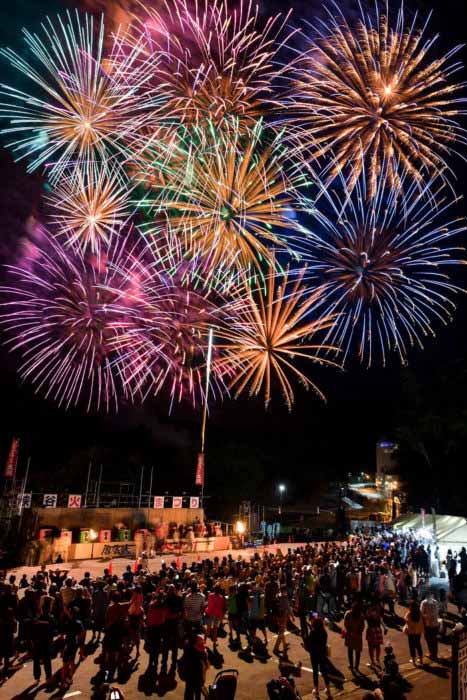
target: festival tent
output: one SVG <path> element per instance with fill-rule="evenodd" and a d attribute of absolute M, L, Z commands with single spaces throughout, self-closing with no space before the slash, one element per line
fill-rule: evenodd
<path fill-rule="evenodd" d="M 425 541 L 434 543 L 436 541 L 440 548 L 441 557 L 444 558 L 448 549 L 459 551 L 464 545 L 467 549 L 467 522 L 466 518 L 458 516 L 426 514 L 409 514 L 401 517 L 394 524 L 395 531 L 406 533 L 413 532 L 416 536 Z"/>

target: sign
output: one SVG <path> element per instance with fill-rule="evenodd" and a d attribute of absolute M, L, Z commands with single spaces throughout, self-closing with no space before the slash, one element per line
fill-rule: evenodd
<path fill-rule="evenodd" d="M 204 457 L 204 453 L 200 452 L 198 455 L 195 484 L 198 486 L 204 486 L 204 476 L 205 466 Z"/>
<path fill-rule="evenodd" d="M 199 497 L 190 497 L 190 508 L 196 509 L 199 508 L 199 501 L 200 501 Z"/>
<path fill-rule="evenodd" d="M 31 508 L 32 502 L 32 493 L 24 493 L 22 497 L 22 501 L 21 506 L 23 509 L 26 508 Z"/>
<path fill-rule="evenodd" d="M 153 508 L 156 509 L 163 509 L 165 500 L 164 496 L 156 496 L 154 497 L 154 501 Z"/>
<path fill-rule="evenodd" d="M 173 497 L 172 500 L 172 508 L 182 508 L 183 499 L 180 495 L 179 497 Z"/>
<path fill-rule="evenodd" d="M 465 628 L 459 631 L 454 631 L 452 639 L 452 700 L 467 700 L 467 629 Z"/>
<path fill-rule="evenodd" d="M 55 508 L 57 505 L 57 494 L 44 494 L 43 499 L 43 506 L 46 508 Z"/>
<path fill-rule="evenodd" d="M 5 468 L 4 475 L 5 479 L 14 479 L 16 475 L 16 471 L 18 459 L 19 443 L 19 438 L 13 438 L 10 449 Z"/>
<path fill-rule="evenodd" d="M 81 508 L 81 503 L 82 495 L 70 494 L 68 497 L 68 508 Z"/>

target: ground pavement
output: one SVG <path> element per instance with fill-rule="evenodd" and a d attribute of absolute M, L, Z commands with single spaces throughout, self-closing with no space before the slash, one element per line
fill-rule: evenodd
<path fill-rule="evenodd" d="M 406 637 L 402 632 L 402 618 L 397 626 L 391 625 L 386 639 L 393 645 L 396 657 L 403 675 L 412 686 L 407 696 L 409 700 L 447 700 L 450 696 L 450 679 L 451 671 L 449 663 L 450 646 L 440 644 L 441 663 L 429 663 L 427 658 L 423 668 L 415 668 L 410 664 Z M 27 661 L 16 669 L 13 674 L 0 688 L 0 700 L 36 700 L 76 698 L 80 700 L 87 700 L 92 697 L 91 680 L 99 668 L 94 662 L 99 648 L 85 658 L 77 668 L 71 687 L 63 694 L 57 690 L 47 693 L 44 685 L 32 688 L 32 661 Z M 331 651 L 333 698 L 360 700 L 366 689 L 374 688 L 376 677 L 374 672 L 366 666 L 368 655 L 365 647 L 362 657 L 361 676 L 354 676 L 348 668 L 345 645 L 340 633 L 342 623 L 328 628 Z M 236 668 L 240 673 L 237 700 L 267 700 L 266 684 L 270 679 L 277 676 L 279 660 L 273 655 L 264 662 L 254 657 L 246 660 L 229 648 L 227 639 L 220 639 L 219 649 L 223 657 L 223 669 Z M 289 660 L 295 664 L 302 663 L 301 675 L 296 681 L 304 700 L 311 700 L 313 684 L 309 657 L 303 648 L 299 634 L 290 631 L 287 635 Z M 129 680 L 120 686 L 126 700 L 144 700 L 145 694 L 138 690 L 138 679 L 147 667 L 147 655 L 142 649 L 141 656 L 135 663 Z M 81 562 L 78 569 L 70 567 L 71 574 L 82 577 L 84 571 L 91 570 L 94 576 L 101 574 L 105 565 L 101 562 Z M 178 682 L 177 688 L 163 696 L 169 700 L 183 700 L 184 683 Z M 129 561 L 124 560 L 113 560 L 113 572 L 121 575 Z M 208 670 L 207 684 L 211 683 L 218 669 L 212 667 Z M 56 658 L 53 663 L 53 672 L 61 667 L 61 658 Z M 405 608 L 395 607 L 401 619 L 405 613 Z M 18 569 L 17 573 L 37 571 L 33 569 Z M 270 635 L 269 649 L 273 646 L 274 635 Z M 191 562 L 192 556 L 181 558 Z M 160 565 L 158 560 L 154 565 L 155 570 Z"/>

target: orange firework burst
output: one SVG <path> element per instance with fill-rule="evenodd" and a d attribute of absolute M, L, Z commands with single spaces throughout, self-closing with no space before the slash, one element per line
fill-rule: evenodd
<path fill-rule="evenodd" d="M 333 155 L 333 161 L 324 168 L 330 180 L 340 172 L 345 172 L 351 189 L 364 168 L 370 184 L 367 194 L 375 196 L 377 177 L 385 170 L 393 186 L 399 187 L 401 171 L 415 180 L 433 176 L 438 171 L 447 169 L 446 157 L 458 142 L 466 143 L 465 132 L 458 123 L 459 103 L 465 101 L 452 96 L 465 85 L 451 80 L 462 64 L 451 61 L 459 46 L 439 58 L 429 56 L 436 38 L 425 39 L 426 24 L 419 30 L 415 29 L 416 19 L 407 27 L 402 6 L 393 27 L 387 9 L 380 13 L 375 9 L 374 19 L 363 10 L 354 27 L 344 16 L 335 2 L 328 10 L 329 21 L 318 28 L 303 59 L 296 85 L 294 103 L 300 115 L 304 131 L 302 137 L 317 157 Z"/>
<path fill-rule="evenodd" d="M 156 56 L 159 60 L 157 78 L 166 87 L 167 101 L 164 105 L 164 113 L 170 120 L 177 119 L 183 123 L 198 125 L 207 121 L 219 125 L 225 117 L 237 117 L 250 126 L 259 117 L 277 109 L 282 103 L 275 88 L 289 69 L 288 65 L 280 66 L 277 56 L 281 47 L 290 38 L 290 34 L 280 38 L 290 13 L 283 17 L 279 15 L 269 18 L 264 25 L 259 18 L 259 9 L 249 0 L 234 6 L 231 0 L 164 0 L 157 9 L 143 6 L 128 37 L 129 45 L 140 44 L 145 39 L 149 56 Z"/>
<path fill-rule="evenodd" d="M 220 132 L 211 129 L 209 137 L 204 130 L 190 130 L 186 140 L 180 142 L 184 158 L 175 157 L 175 167 L 167 166 L 168 175 L 166 184 L 154 197 L 146 196 L 138 205 L 156 213 L 155 223 L 149 225 L 149 229 L 158 230 L 161 213 L 166 215 L 173 229 L 185 240 L 185 248 L 209 257 L 214 270 L 218 265 L 233 266 L 237 271 L 260 272 L 264 264 L 271 265 L 274 246 L 289 250 L 290 237 L 285 234 L 301 230 L 294 214 L 296 187 L 302 180 L 301 168 L 292 163 L 289 170 L 287 153 L 281 144 L 280 134 L 269 138 L 261 121 L 246 135 L 240 132 L 237 121 Z M 193 131 L 201 133 L 199 140 L 193 137 Z"/>
<path fill-rule="evenodd" d="M 103 245 L 107 247 L 114 231 L 119 231 L 130 215 L 129 200 L 131 189 L 126 185 L 122 185 L 117 175 L 110 170 L 88 164 L 82 167 L 77 166 L 70 177 L 59 184 L 48 197 L 53 208 L 51 218 L 57 226 L 57 230 L 68 238 L 67 244 L 76 245 L 83 250 L 90 248 L 92 252 L 98 253 Z"/>
<path fill-rule="evenodd" d="M 316 363 L 338 366 L 333 362 L 323 358 L 321 353 L 338 349 L 320 344 L 310 344 L 309 340 L 316 334 L 333 326 L 335 315 L 322 316 L 311 320 L 315 306 L 321 297 L 321 289 L 311 290 L 302 284 L 303 272 L 288 286 L 288 272 L 285 273 L 280 284 L 276 284 L 276 279 L 272 274 L 268 278 L 265 291 L 246 289 L 236 309 L 238 314 L 226 329 L 220 329 L 216 334 L 225 342 L 217 345 L 224 352 L 224 356 L 219 362 L 220 366 L 233 377 L 230 384 L 237 398 L 248 386 L 250 395 L 257 395 L 263 390 L 267 406 L 270 400 L 273 381 L 277 381 L 287 405 L 290 411 L 294 401 L 292 378 L 298 379 L 307 389 L 311 388 L 324 400 L 323 392 L 295 365 L 295 360 L 303 358 Z"/>

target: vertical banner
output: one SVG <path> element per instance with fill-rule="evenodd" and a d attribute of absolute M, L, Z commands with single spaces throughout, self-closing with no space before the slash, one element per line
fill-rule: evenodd
<path fill-rule="evenodd" d="M 68 508 L 81 508 L 81 504 L 82 496 L 80 495 L 74 494 L 70 494 L 68 497 Z"/>
<path fill-rule="evenodd" d="M 55 508 L 57 505 L 57 494 L 44 494 L 43 499 L 43 506 L 46 508 Z"/>
<path fill-rule="evenodd" d="M 182 508 L 183 499 L 180 495 L 179 497 L 173 497 L 172 500 L 172 508 Z"/>
<path fill-rule="evenodd" d="M 19 443 L 19 438 L 13 438 L 5 467 L 4 477 L 8 479 L 15 479 L 18 459 Z"/>
<path fill-rule="evenodd" d="M 190 508 L 195 509 L 199 508 L 199 501 L 200 501 L 199 497 L 190 497 Z"/>
<path fill-rule="evenodd" d="M 198 455 L 195 484 L 198 486 L 204 486 L 204 473 L 205 469 L 204 458 L 204 453 L 200 452 Z"/>
<path fill-rule="evenodd" d="M 164 503 L 165 499 L 164 496 L 155 496 L 154 499 L 153 509 L 163 509 L 164 507 Z"/>

